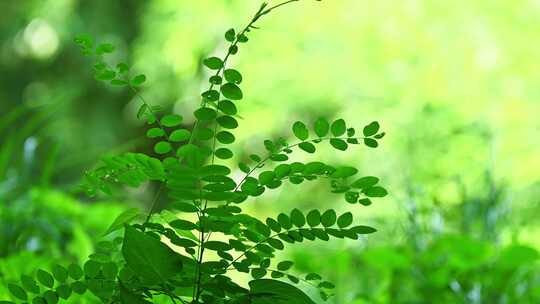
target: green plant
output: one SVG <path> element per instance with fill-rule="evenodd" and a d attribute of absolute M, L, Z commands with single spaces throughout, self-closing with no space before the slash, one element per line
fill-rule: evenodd
<path fill-rule="evenodd" d="M 209 79 L 209 89 L 202 93 L 202 104 L 194 111 L 195 123 L 191 128 L 182 127 L 183 117 L 176 114 L 161 114 L 162 109 L 149 104 L 138 91 L 147 78 L 143 74 L 130 76 L 128 63 L 119 63 L 113 67 L 104 60 L 103 56 L 114 51 L 113 44 L 94 45 L 89 37 L 79 37 L 75 40 L 82 48 L 83 54 L 96 57 L 96 79 L 130 89 L 142 103 L 136 117 L 145 120 L 150 127 L 145 135 L 157 141 L 153 147 L 156 157 L 140 153 L 131 153 L 103 158 L 100 166 L 85 175 L 84 189 L 92 195 L 100 191 L 110 193 L 118 186 L 138 187 L 145 181 L 159 184 L 151 209 L 142 219 L 139 209 L 130 209 L 121 214 L 108 229 L 105 240 L 99 243 L 96 251 L 82 267 L 71 265 L 67 268 L 55 264 L 49 271 L 38 270 L 36 276 L 44 292 L 31 276 L 22 276 L 21 285 L 12 283 L 7 286 L 16 299 L 36 303 L 56 303 L 60 298 L 69 299 L 71 294 L 89 292 L 105 303 L 314 303 L 312 299 L 292 284 L 306 283 L 316 288 L 323 299 L 327 299 L 334 285 L 313 272 L 300 278 L 290 272 L 293 262 L 281 261 L 271 266 L 276 251 L 284 249 L 286 243 L 299 243 L 305 240 L 328 240 L 332 237 L 356 239 L 361 235 L 376 232 L 374 228 L 367 226 L 353 226 L 353 214 L 349 212 L 337 215 L 335 210 L 312 210 L 306 213 L 296 209 L 262 221 L 243 212 L 239 205 L 252 197 L 263 195 L 269 189 L 276 189 L 286 181 L 295 184 L 322 179 L 328 180 L 331 191 L 342 196 L 350 204 L 371 205 L 371 198 L 385 196 L 388 192 L 380 186 L 378 177 L 368 176 L 354 178 L 359 170 L 350 166 L 332 166 L 322 162 L 288 162 L 290 154 L 298 149 L 312 154 L 325 142 L 338 151 L 345 151 L 352 145 L 363 144 L 374 149 L 385 133 L 380 131 L 379 123 L 373 122 L 364 127 L 360 137 L 342 118 L 331 122 L 323 118 L 315 119 L 312 129 L 300 121 L 293 123 L 292 132 L 299 141 L 291 144 L 282 138 L 263 141 L 267 155 L 250 154 L 249 160 L 237 165 L 243 176 L 238 182 L 230 176 L 234 169 L 226 165 L 235 154 L 227 146 L 236 141 L 233 132 L 239 125 L 236 103 L 244 97 L 239 85 L 242 81 L 242 73 L 227 66 L 228 59 L 238 53 L 240 45 L 247 42 L 249 33 L 258 28 L 255 22 L 277 8 L 297 0 L 289 0 L 273 6 L 263 3 L 245 28 L 238 31 L 231 29 L 224 34 L 230 44 L 223 58 L 211 57 L 202 62 L 213 74 Z M 231 271 L 250 274 L 249 288 L 241 287 Z M 158 212 L 158 199 L 166 191 L 169 201 L 164 211 Z"/>

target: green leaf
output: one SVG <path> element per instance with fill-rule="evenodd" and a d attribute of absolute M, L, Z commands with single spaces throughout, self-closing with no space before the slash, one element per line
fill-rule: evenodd
<path fill-rule="evenodd" d="M 68 271 L 62 266 L 57 264 L 53 264 L 55 265 L 52 265 L 52 273 L 55 279 L 60 282 L 62 283 L 66 281 L 68 277 Z"/>
<path fill-rule="evenodd" d="M 40 290 L 40 289 L 36 282 L 32 277 L 25 275 L 21 275 L 21 282 L 24 289 L 28 292 L 36 294 L 39 294 Z"/>
<path fill-rule="evenodd" d="M 346 178 L 355 175 L 358 171 L 357 169 L 353 167 L 344 166 L 342 167 L 338 167 L 330 176 L 333 178 Z"/>
<path fill-rule="evenodd" d="M 25 301 L 27 300 L 27 294 L 25 290 L 18 285 L 10 283 L 8 283 L 7 287 L 11 294 L 17 298 Z"/>
<path fill-rule="evenodd" d="M 83 272 L 81 268 L 76 264 L 71 264 L 68 268 L 68 272 L 70 277 L 75 280 L 79 280 L 83 276 Z"/>
<path fill-rule="evenodd" d="M 291 222 L 297 227 L 301 227 L 305 225 L 306 221 L 305 217 L 299 209 L 296 208 L 291 211 L 290 219 L 291 217 Z"/>
<path fill-rule="evenodd" d="M 316 120 L 314 124 L 314 130 L 317 135 L 317 136 L 321 138 L 326 136 L 327 135 L 330 128 L 329 122 L 325 119 L 324 118 L 320 118 Z"/>
<path fill-rule="evenodd" d="M 309 136 L 309 132 L 305 124 L 299 121 L 296 121 L 293 125 L 292 129 L 295 136 L 299 139 L 303 141 L 307 139 Z"/>
<path fill-rule="evenodd" d="M 123 228 L 125 224 L 128 224 L 139 216 L 140 212 L 138 208 L 131 208 L 126 210 L 117 216 L 113 222 L 104 234 L 104 236 L 105 236 L 119 229 Z"/>
<path fill-rule="evenodd" d="M 173 131 L 169 136 L 169 141 L 174 142 L 181 142 L 189 140 L 191 136 L 191 132 L 189 130 L 185 129 L 180 129 Z"/>
<path fill-rule="evenodd" d="M 225 144 L 230 144 L 234 142 L 235 138 L 233 134 L 227 131 L 221 131 L 216 134 L 216 138 L 220 143 Z"/>
<path fill-rule="evenodd" d="M 212 84 L 216 85 L 220 85 L 222 82 L 222 78 L 220 76 L 214 75 L 209 78 L 209 82 Z"/>
<path fill-rule="evenodd" d="M 272 171 L 264 171 L 259 174 L 259 182 L 264 185 L 267 185 L 273 182 L 274 181 L 276 176 L 274 172 Z"/>
<path fill-rule="evenodd" d="M 331 131 L 333 135 L 337 137 L 343 135 L 346 131 L 346 125 L 344 120 L 343 119 L 339 119 L 335 121 L 334 121 L 331 126 Z"/>
<path fill-rule="evenodd" d="M 380 126 L 378 122 L 376 121 L 374 121 L 367 125 L 363 128 L 363 132 L 364 136 L 369 137 L 375 135 L 379 130 Z"/>
<path fill-rule="evenodd" d="M 361 178 L 360 178 L 352 183 L 350 186 L 354 188 L 358 188 L 363 189 L 375 186 L 379 181 L 379 178 L 372 176 L 366 176 Z"/>
<path fill-rule="evenodd" d="M 203 121 L 209 121 L 215 119 L 217 115 L 216 111 L 210 108 L 206 107 L 204 107 L 197 109 L 194 113 L 195 117 L 200 120 Z"/>
<path fill-rule="evenodd" d="M 322 279 L 321 276 L 315 273 L 310 273 L 306 275 L 305 279 L 308 280 L 320 280 Z"/>
<path fill-rule="evenodd" d="M 237 113 L 237 109 L 235 105 L 231 101 L 227 100 L 221 100 L 218 104 L 218 109 L 225 114 L 230 115 L 236 115 Z"/>
<path fill-rule="evenodd" d="M 279 250 L 283 250 L 284 249 L 284 245 L 280 240 L 273 238 L 271 238 L 267 240 L 267 243 L 274 248 Z"/>
<path fill-rule="evenodd" d="M 209 90 L 204 92 L 200 95 L 207 101 L 216 101 L 219 99 L 220 95 L 218 91 L 214 90 Z"/>
<path fill-rule="evenodd" d="M 222 68 L 223 66 L 223 62 L 220 58 L 216 57 L 208 57 L 210 58 L 206 58 L 203 62 L 204 65 L 210 69 L 214 70 L 218 70 Z"/>
<path fill-rule="evenodd" d="M 78 294 L 84 294 L 86 291 L 87 287 L 85 283 L 81 281 L 76 281 L 71 284 L 71 287 L 74 292 Z"/>
<path fill-rule="evenodd" d="M 377 140 L 370 138 L 364 138 L 364 140 L 363 140 L 365 145 L 369 147 L 374 148 L 378 147 L 378 144 Z"/>
<path fill-rule="evenodd" d="M 339 150 L 344 151 L 347 149 L 348 145 L 344 140 L 335 138 L 331 138 L 333 139 L 330 139 L 330 144 L 335 148 Z"/>
<path fill-rule="evenodd" d="M 172 147 L 170 143 L 165 141 L 160 141 L 162 142 L 158 142 L 154 147 L 154 151 L 158 154 L 164 154 L 169 153 L 172 149 Z"/>
<path fill-rule="evenodd" d="M 219 251 L 227 251 L 232 249 L 231 245 L 230 245 L 227 243 L 219 241 L 208 241 L 204 243 L 203 247 L 210 250 Z"/>
<path fill-rule="evenodd" d="M 377 231 L 376 229 L 368 226 L 364 226 L 360 225 L 361 226 L 357 226 L 350 228 L 350 230 L 358 234 L 369 234 L 373 233 Z"/>
<path fill-rule="evenodd" d="M 324 281 L 322 282 L 320 282 L 318 286 L 320 288 L 332 289 L 335 288 L 335 285 L 330 282 Z"/>
<path fill-rule="evenodd" d="M 182 230 L 193 230 L 198 228 L 199 227 L 195 224 L 189 221 L 181 219 L 176 219 L 178 220 L 175 220 L 170 223 L 171 227 Z"/>
<path fill-rule="evenodd" d="M 281 230 L 281 226 L 278 222 L 271 218 L 267 218 L 266 221 L 267 226 L 272 230 L 275 232 L 279 233 Z"/>
<path fill-rule="evenodd" d="M 44 292 L 43 296 L 48 304 L 54 304 L 58 303 L 58 297 L 57 293 L 51 290 L 48 290 Z"/>
<path fill-rule="evenodd" d="M 366 196 L 371 197 L 383 197 L 387 195 L 388 193 L 386 189 L 382 187 L 378 186 L 374 186 L 363 190 L 363 192 Z"/>
<path fill-rule="evenodd" d="M 227 30 L 225 34 L 225 39 L 230 42 L 234 42 L 235 38 L 236 38 L 236 34 L 234 29 L 232 28 L 228 30 Z"/>
<path fill-rule="evenodd" d="M 47 287 L 52 288 L 54 284 L 54 280 L 53 276 L 49 273 L 41 269 L 38 269 L 36 276 L 39 282 L 43 285 Z"/>
<path fill-rule="evenodd" d="M 182 260 L 181 256 L 157 239 L 147 235 L 130 226 L 126 226 L 122 250 L 123 256 L 130 270 L 140 277 L 146 282 L 152 285 L 163 283 L 172 277 L 178 274 L 182 269 Z"/>
<path fill-rule="evenodd" d="M 306 152 L 310 153 L 314 153 L 316 150 L 316 148 L 312 143 L 308 142 L 303 142 L 299 144 L 299 148 Z"/>
<path fill-rule="evenodd" d="M 251 303 L 254 304 L 316 304 L 308 296 L 299 289 L 287 283 L 281 281 L 269 279 L 257 279 L 249 282 Z"/>
<path fill-rule="evenodd" d="M 56 291 L 59 297 L 63 299 L 68 299 L 71 295 L 72 293 L 72 289 L 69 285 L 65 284 L 56 288 Z"/>
<path fill-rule="evenodd" d="M 280 213 L 277 218 L 278 222 L 283 228 L 287 230 L 291 228 L 292 227 L 292 223 L 290 219 L 286 214 L 282 213 Z"/>
<path fill-rule="evenodd" d="M 282 261 L 277 264 L 277 269 L 281 271 L 286 271 L 290 269 L 293 265 L 294 263 L 291 261 Z"/>
<path fill-rule="evenodd" d="M 339 228 L 343 228 L 347 227 L 352 224 L 353 220 L 353 216 L 351 212 L 347 212 L 343 214 L 337 219 L 337 224 Z"/>
<path fill-rule="evenodd" d="M 313 227 L 318 226 L 321 222 L 321 215 L 319 211 L 319 210 L 314 209 L 309 212 L 308 213 L 306 217 L 308 225 L 311 227 Z"/>
<path fill-rule="evenodd" d="M 220 87 L 220 90 L 223 95 L 224 96 L 229 99 L 234 100 L 240 100 L 243 98 L 243 94 L 241 90 L 236 84 L 232 83 L 226 83 Z"/>
<path fill-rule="evenodd" d="M 230 149 L 224 148 L 217 148 L 214 153 L 216 156 L 217 157 L 221 159 L 229 159 L 233 157 L 233 153 Z"/>
<path fill-rule="evenodd" d="M 335 224 L 337 215 L 336 216 L 336 212 L 332 209 L 329 209 L 322 214 L 321 218 L 321 222 L 324 227 L 329 227 Z"/>
<path fill-rule="evenodd" d="M 238 127 L 238 123 L 236 119 L 230 116 L 221 116 L 217 118 L 217 120 L 218 124 L 224 128 L 229 129 L 234 129 Z"/>
<path fill-rule="evenodd" d="M 149 138 L 155 138 L 163 136 L 165 136 L 165 132 L 160 128 L 155 127 L 157 128 L 152 128 L 147 131 L 146 136 Z"/>
<path fill-rule="evenodd" d="M 259 279 L 263 277 L 267 274 L 267 271 L 265 269 L 261 268 L 255 268 L 251 270 L 251 274 L 254 279 Z"/>
<path fill-rule="evenodd" d="M 163 117 L 162 117 L 160 121 L 163 126 L 168 127 L 174 127 L 180 125 L 183 119 L 182 116 L 175 114 L 170 114 Z"/>
<path fill-rule="evenodd" d="M 132 78 L 130 82 L 132 86 L 139 86 L 143 84 L 146 80 L 146 77 L 143 73 Z"/>
<path fill-rule="evenodd" d="M 225 70 L 224 71 L 224 76 L 227 81 L 231 83 L 238 84 L 240 84 L 242 81 L 242 76 L 240 72 L 234 69 L 227 69 Z"/>
<path fill-rule="evenodd" d="M 90 278 L 94 278 L 98 276 L 100 274 L 101 268 L 101 264 L 93 260 L 88 260 L 84 265 L 84 272 L 86 276 Z"/>

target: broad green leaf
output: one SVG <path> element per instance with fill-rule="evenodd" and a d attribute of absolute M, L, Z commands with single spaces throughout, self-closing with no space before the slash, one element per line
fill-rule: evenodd
<path fill-rule="evenodd" d="M 230 144 L 234 142 L 235 140 L 235 138 L 233 134 L 227 131 L 221 131 L 216 134 L 216 138 L 220 143 L 225 144 Z"/>
<path fill-rule="evenodd" d="M 358 171 L 356 168 L 347 166 L 337 167 L 336 169 L 330 176 L 333 178 L 346 178 L 355 175 Z"/>
<path fill-rule="evenodd" d="M 366 196 L 371 197 L 383 197 L 387 195 L 388 193 L 386 189 L 382 187 L 378 186 L 374 186 L 363 190 L 363 192 Z"/>
<path fill-rule="evenodd" d="M 209 77 L 209 82 L 212 84 L 216 85 L 220 85 L 222 82 L 222 77 L 216 75 Z"/>
<path fill-rule="evenodd" d="M 172 149 L 172 147 L 170 143 L 165 141 L 160 141 L 162 142 L 158 142 L 154 147 L 154 151 L 158 154 L 165 154 L 171 151 Z"/>
<path fill-rule="evenodd" d="M 93 260 L 89 260 L 83 265 L 85 275 L 90 278 L 94 278 L 98 276 L 99 276 L 101 269 L 101 264 Z"/>
<path fill-rule="evenodd" d="M 377 231 L 375 228 L 367 226 L 366 226 L 361 225 L 357 226 L 350 228 L 350 230 L 358 234 L 369 234 L 373 233 Z"/>
<path fill-rule="evenodd" d="M 236 38 L 236 34 L 234 29 L 232 28 L 228 30 L 227 30 L 225 34 L 225 39 L 230 42 L 234 42 L 234 41 Z"/>
<path fill-rule="evenodd" d="M 71 295 L 72 293 L 72 289 L 69 285 L 65 284 L 56 288 L 56 291 L 59 297 L 63 299 L 68 299 Z"/>
<path fill-rule="evenodd" d="M 295 136 L 299 139 L 303 141 L 307 139 L 309 136 L 309 132 L 305 124 L 299 121 L 296 121 L 293 125 L 292 129 Z"/>
<path fill-rule="evenodd" d="M 233 153 L 230 149 L 224 148 L 218 148 L 214 153 L 216 156 L 217 157 L 221 159 L 229 159 L 233 157 Z"/>
<path fill-rule="evenodd" d="M 218 109 L 225 114 L 230 115 L 236 115 L 237 113 L 237 109 L 235 105 L 231 101 L 227 100 L 221 100 L 218 104 Z"/>
<path fill-rule="evenodd" d="M 168 127 L 174 127 L 180 125 L 183 119 L 182 116 L 175 114 L 170 114 L 163 117 L 162 117 L 160 121 L 163 126 Z"/>
<path fill-rule="evenodd" d="M 223 62 L 220 58 L 216 57 L 208 57 L 210 58 L 206 58 L 203 62 L 204 65 L 210 69 L 214 70 L 218 70 L 223 67 Z"/>
<path fill-rule="evenodd" d="M 211 120 L 216 118 L 217 114 L 215 110 L 210 108 L 198 108 L 194 113 L 198 120 L 207 121 Z"/>
<path fill-rule="evenodd" d="M 132 78 L 130 82 L 132 86 L 139 86 L 143 84 L 146 80 L 146 77 L 143 73 Z"/>
<path fill-rule="evenodd" d="M 372 176 L 367 176 L 360 178 L 353 182 L 350 186 L 354 188 L 358 188 L 362 189 L 369 188 L 374 186 L 379 182 L 379 178 Z"/>
<path fill-rule="evenodd" d="M 379 130 L 380 126 L 378 122 L 376 121 L 374 121 L 367 125 L 363 128 L 363 132 L 364 136 L 369 137 L 375 135 Z"/>
<path fill-rule="evenodd" d="M 314 153 L 316 150 L 316 148 L 312 143 L 308 142 L 303 142 L 299 144 L 299 148 L 300 148 L 304 151 L 310 153 Z"/>
<path fill-rule="evenodd" d="M 232 249 L 232 247 L 227 243 L 219 241 L 206 241 L 203 246 L 208 249 L 210 250 L 219 251 L 227 251 Z"/>
<path fill-rule="evenodd" d="M 337 215 L 336 216 L 336 212 L 332 209 L 329 209 L 322 214 L 321 218 L 321 222 L 324 227 L 329 227 L 335 224 Z"/>
<path fill-rule="evenodd" d="M 265 269 L 261 268 L 255 268 L 251 270 L 251 274 L 254 279 L 259 279 L 263 277 L 267 274 L 267 271 Z"/>
<path fill-rule="evenodd" d="M 290 219 L 291 217 L 291 222 L 297 227 L 301 227 L 305 225 L 306 221 L 306 220 L 303 214 L 299 209 L 296 208 L 291 211 Z"/>
<path fill-rule="evenodd" d="M 369 138 L 364 138 L 364 140 L 363 140 L 365 145 L 369 147 L 374 148 L 378 147 L 378 143 L 375 139 Z"/>
<path fill-rule="evenodd" d="M 278 223 L 285 229 L 287 230 L 291 228 L 292 227 L 292 223 L 290 219 L 286 214 L 282 213 L 280 213 L 277 218 Z"/>
<path fill-rule="evenodd" d="M 314 124 L 314 130 L 317 135 L 317 136 L 321 138 L 326 136 L 327 135 L 330 128 L 329 122 L 325 119 L 324 118 L 320 118 L 316 120 Z"/>
<path fill-rule="evenodd" d="M 58 303 L 59 299 L 57 293 L 51 290 L 48 290 L 44 292 L 43 296 L 48 304 L 54 304 Z"/>
<path fill-rule="evenodd" d="M 152 128 L 147 131 L 146 136 L 149 138 L 154 138 L 158 137 L 165 136 L 165 132 L 160 128 L 155 127 L 157 128 Z"/>
<path fill-rule="evenodd" d="M 321 222 L 321 215 L 319 211 L 315 209 L 308 212 L 308 213 L 306 217 L 307 222 L 310 227 L 314 227 L 319 225 Z"/>
<path fill-rule="evenodd" d="M 224 128 L 229 129 L 234 129 L 238 127 L 238 123 L 236 119 L 230 116 L 221 116 L 217 118 L 217 120 L 218 124 Z"/>
<path fill-rule="evenodd" d="M 207 101 L 216 101 L 219 99 L 220 95 L 218 91 L 214 90 L 209 90 L 204 92 L 200 95 Z"/>
<path fill-rule="evenodd" d="M 249 282 L 251 303 L 254 304 L 316 304 L 308 296 L 299 289 L 287 283 L 271 279 L 257 279 Z"/>
<path fill-rule="evenodd" d="M 335 121 L 334 121 L 331 126 L 331 131 L 333 135 L 337 137 L 343 135 L 346 131 L 346 125 L 344 120 L 343 119 L 339 119 Z"/>
<path fill-rule="evenodd" d="M 277 239 L 273 238 L 271 238 L 267 240 L 267 243 L 274 248 L 279 250 L 283 250 L 284 248 L 284 246 L 282 242 Z"/>
<path fill-rule="evenodd" d="M 74 292 L 78 294 L 83 294 L 86 292 L 87 288 L 86 284 L 84 282 L 80 281 L 76 281 L 71 284 L 71 287 Z"/>
<path fill-rule="evenodd" d="M 52 288 L 54 284 L 54 279 L 52 275 L 46 271 L 42 270 L 43 269 L 38 269 L 36 276 L 39 282 L 43 285 L 47 287 Z"/>
<path fill-rule="evenodd" d="M 180 272 L 182 269 L 182 260 L 180 255 L 158 240 L 145 234 L 130 226 L 126 226 L 122 250 L 124 258 L 130 270 L 139 276 L 146 282 L 152 284 L 156 284 L 163 283 Z"/>
<path fill-rule="evenodd" d="M 178 220 L 175 220 L 170 223 L 171 227 L 182 230 L 193 230 L 198 228 L 199 227 L 195 224 L 189 221 L 181 219 L 176 219 Z"/>
<path fill-rule="evenodd" d="M 70 277 L 75 280 L 79 280 L 83 275 L 83 272 L 81 268 L 76 264 L 71 264 L 68 268 L 68 272 Z"/>
<path fill-rule="evenodd" d="M 119 229 L 123 228 L 125 224 L 128 224 L 139 216 L 140 212 L 138 208 L 130 208 L 119 214 L 104 234 L 104 236 L 105 236 Z"/>
<path fill-rule="evenodd" d="M 21 287 L 18 285 L 10 283 L 9 282 L 7 286 L 8 288 L 8 289 L 12 295 L 21 300 L 22 300 L 26 301 L 28 296 L 27 295 L 26 291 Z"/>
<path fill-rule="evenodd" d="M 21 283 L 23 288 L 28 292 L 36 294 L 39 294 L 40 290 L 40 289 L 35 280 L 31 277 L 27 275 L 21 275 Z"/>
<path fill-rule="evenodd" d="M 344 140 L 336 138 L 332 138 L 331 140 L 330 138 L 330 144 L 335 148 L 339 150 L 344 151 L 347 149 L 348 145 Z"/>
<path fill-rule="evenodd" d="M 224 76 L 227 81 L 228 82 L 236 84 L 238 84 L 242 82 L 242 77 L 241 73 L 234 69 L 227 69 L 225 70 L 224 71 Z"/>
<path fill-rule="evenodd" d="M 189 140 L 191 136 L 191 132 L 189 130 L 185 129 L 180 129 L 173 131 L 169 136 L 169 141 L 174 142 L 181 142 Z"/>
<path fill-rule="evenodd" d="M 51 269 L 53 275 L 56 280 L 62 283 L 66 281 L 68 277 L 68 270 L 63 267 L 63 266 L 57 264 L 53 264 Z"/>
<path fill-rule="evenodd" d="M 243 98 L 243 94 L 241 90 L 236 84 L 232 83 L 227 83 L 223 85 L 222 85 L 220 89 L 221 93 L 227 98 L 233 100 L 240 100 Z"/>
<path fill-rule="evenodd" d="M 343 214 L 337 219 L 337 224 L 339 228 L 343 228 L 347 227 L 352 224 L 353 220 L 353 216 L 351 212 L 347 212 Z"/>
<path fill-rule="evenodd" d="M 275 232 L 279 233 L 281 230 L 281 226 L 278 222 L 271 218 L 267 218 L 266 221 L 267 226 L 272 230 Z"/>
<path fill-rule="evenodd" d="M 142 294 L 136 294 L 124 287 L 123 284 L 120 284 L 120 296 L 122 304 L 128 304 L 126 303 L 133 304 L 151 304 L 151 302 L 145 300 Z"/>
<path fill-rule="evenodd" d="M 281 271 L 286 271 L 290 269 L 293 265 L 294 263 L 291 261 L 282 261 L 277 264 L 277 269 Z"/>

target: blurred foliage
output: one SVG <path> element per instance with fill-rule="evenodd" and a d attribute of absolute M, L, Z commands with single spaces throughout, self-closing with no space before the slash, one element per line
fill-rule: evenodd
<path fill-rule="evenodd" d="M 312 249 L 321 263 L 310 264 L 309 269 L 318 268 L 328 277 L 339 272 L 341 286 L 335 303 L 353 303 L 353 298 L 374 302 L 391 302 L 388 286 L 404 287 L 402 303 L 428 303 L 439 299 L 436 294 L 423 293 L 422 288 L 435 288 L 430 280 L 421 280 L 409 273 L 433 271 L 427 248 L 447 248 L 449 252 L 461 250 L 456 238 L 487 249 L 486 258 L 470 267 L 464 281 L 450 285 L 464 270 L 452 264 L 445 271 L 453 274 L 441 279 L 447 287 L 441 298 L 452 303 L 495 303 L 486 295 L 529 303 L 511 292 L 517 288 L 533 298 L 535 291 L 517 282 L 533 282 L 538 276 L 538 262 L 509 267 L 519 274 L 504 292 L 489 287 L 489 278 L 511 275 L 501 271 L 500 256 L 513 248 L 540 248 L 540 160 L 538 66 L 539 49 L 533 46 L 539 37 L 539 1 L 374 1 L 342 0 L 294 6 L 263 22 L 261 31 L 236 64 L 245 73 L 244 90 L 249 99 L 239 109 L 246 114 L 236 145 L 249 147 L 260 140 L 259 133 L 279 135 L 280 127 L 295 120 L 324 114 L 366 124 L 368 118 L 380 119 L 389 133 L 379 153 L 348 156 L 328 151 L 325 157 L 332 162 L 355 162 L 360 169 L 376 162 L 379 167 L 366 173 L 385 177 L 392 196 L 373 206 L 359 221 L 372 223 L 381 232 L 365 241 L 342 244 L 343 254 L 321 258 L 325 250 L 308 247 L 298 261 L 307 261 L 305 255 Z M 148 75 L 148 85 L 143 92 L 152 102 L 177 111 L 192 107 L 207 76 L 199 68 L 202 59 L 220 49 L 221 29 L 244 23 L 244 18 L 260 3 L 248 0 L 152 1 L 0 0 L 0 108 L 0 196 L 2 225 L 11 229 L 22 215 L 34 221 L 32 201 L 45 211 L 49 203 L 34 194 L 50 187 L 72 194 L 84 171 L 93 167 L 99 155 L 116 151 L 151 151 L 138 122 L 132 119 L 137 108 L 129 93 L 96 83 L 71 41 L 76 34 L 87 32 L 120 47 L 117 55 Z M 293 201 L 305 208 L 326 206 L 335 200 L 315 184 L 303 194 L 286 187 L 272 197 L 285 207 Z M 62 236 L 73 234 L 73 226 L 61 224 L 53 217 L 49 217 L 55 229 L 42 240 L 62 240 Z M 153 191 L 134 191 L 125 201 L 148 204 Z M 402 268 L 374 266 L 368 256 L 387 256 Z M 253 202 L 253 209 L 263 217 L 277 210 L 262 202 Z M 46 262 L 46 256 L 73 255 L 46 245 L 39 253 Z M 3 244 L 7 234 L 1 236 L 0 248 L 25 248 L 26 240 Z M 76 223 L 82 216 L 60 212 L 57 216 Z M 79 195 L 85 213 L 96 202 Z M 96 216 L 97 227 L 106 227 L 109 221 Z M 474 285 L 487 290 L 478 301 Z M 36 223 L 18 226 L 31 232 Z M 42 263 L 35 259 L 18 258 L 28 263 Z M 391 282 L 378 289 L 373 286 L 381 282 Z"/>

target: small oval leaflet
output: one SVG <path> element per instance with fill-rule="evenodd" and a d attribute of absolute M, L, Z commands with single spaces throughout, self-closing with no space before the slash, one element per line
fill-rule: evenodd
<path fill-rule="evenodd" d="M 139 86 L 143 84 L 146 80 L 146 77 L 143 73 L 132 78 L 130 82 L 132 86 Z"/>
<path fill-rule="evenodd" d="M 343 119 L 339 119 L 335 121 L 334 121 L 331 126 L 331 131 L 334 136 L 339 136 L 343 135 L 346 131 L 346 125 L 344 120 Z"/>
<path fill-rule="evenodd" d="M 216 57 L 208 57 L 210 58 L 206 58 L 203 62 L 204 65 L 210 69 L 214 70 L 218 70 L 222 68 L 223 66 L 223 62 L 220 58 Z"/>
<path fill-rule="evenodd" d="M 179 129 L 172 132 L 169 137 L 169 141 L 174 142 L 180 142 L 189 140 L 190 136 L 191 138 L 191 133 L 189 130 L 185 129 Z"/>
<path fill-rule="evenodd" d="M 242 81 L 242 76 L 240 72 L 234 69 L 227 69 L 223 71 L 225 79 L 228 81 L 228 82 L 236 84 L 240 84 Z"/>
<path fill-rule="evenodd" d="M 375 135 L 378 131 L 380 127 L 379 123 L 376 121 L 374 121 L 367 125 L 363 128 L 363 132 L 364 136 L 369 137 Z"/>
<path fill-rule="evenodd" d="M 175 114 L 170 114 L 163 117 L 162 117 L 160 121 L 163 126 L 168 127 L 174 127 L 180 125 L 183 119 L 182 116 Z"/>
<path fill-rule="evenodd" d="M 221 93 L 227 98 L 233 100 L 240 100 L 243 98 L 243 94 L 241 90 L 236 84 L 232 83 L 227 83 L 223 85 L 222 85 L 220 89 Z"/>
<path fill-rule="evenodd" d="M 309 132 L 305 124 L 299 121 L 298 121 L 293 124 L 293 132 L 295 136 L 299 139 L 303 141 L 307 139 L 309 136 Z"/>

